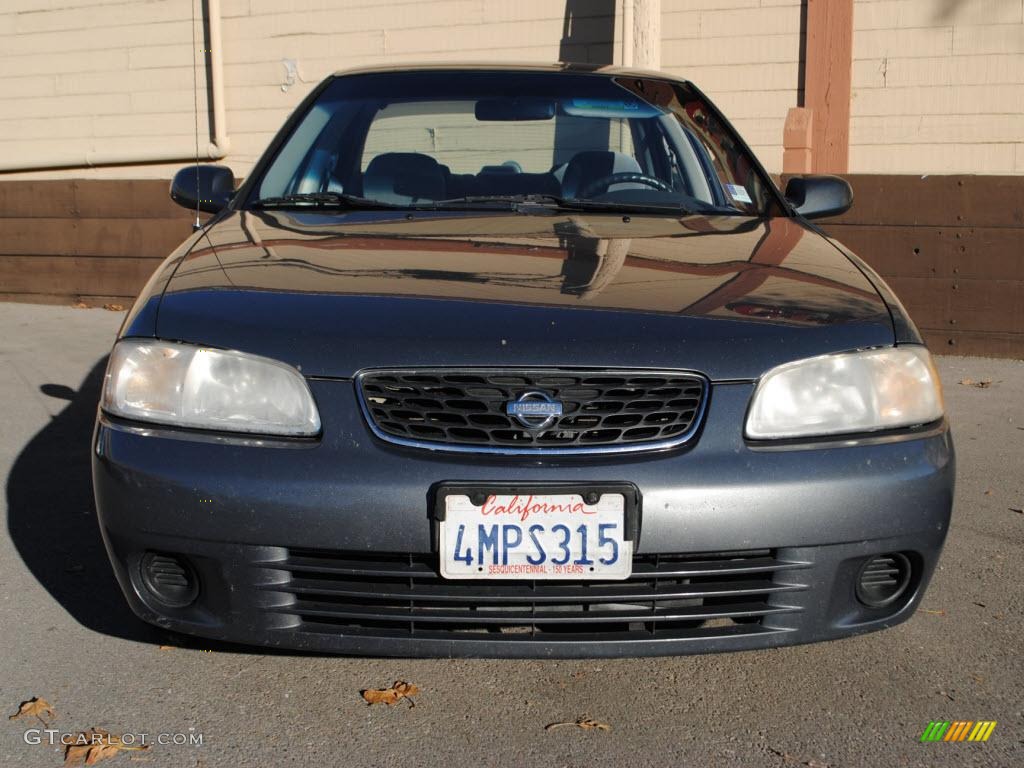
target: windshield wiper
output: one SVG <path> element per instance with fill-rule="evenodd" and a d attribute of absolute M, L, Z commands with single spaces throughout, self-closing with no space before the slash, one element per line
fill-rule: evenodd
<path fill-rule="evenodd" d="M 587 199 L 568 198 L 563 200 L 560 207 L 569 210 L 574 210 L 598 212 L 667 214 L 672 215 L 691 214 L 699 212 L 678 204 L 669 204 L 627 203 L 623 202 L 591 200 Z"/>
<path fill-rule="evenodd" d="M 322 208 L 351 209 L 393 209 L 406 207 L 392 204 L 385 202 L 337 192 L 310 192 L 308 193 L 298 193 L 275 197 L 269 197 L 258 200 L 253 203 L 253 207 L 262 208 L 303 208 L 307 207 Z"/>
<path fill-rule="evenodd" d="M 473 207 L 481 206 L 517 209 L 521 206 L 539 205 L 554 206 L 561 206 L 562 199 L 557 196 L 545 194 L 525 194 L 523 195 L 472 195 L 434 201 L 420 205 L 415 205 L 414 207 L 434 209 Z"/>
<path fill-rule="evenodd" d="M 690 208 L 676 204 L 667 205 L 594 200 L 562 197 L 556 195 L 537 193 L 518 195 L 472 195 L 434 201 L 403 204 L 390 203 L 349 194 L 333 192 L 308 192 L 260 199 L 253 203 L 254 208 L 297 208 L 391 210 L 500 210 L 553 213 L 560 211 L 580 211 L 622 213 L 645 213 L 667 215 L 678 215 L 723 213 L 722 209 L 710 206 L 706 208 Z"/>
<path fill-rule="evenodd" d="M 538 207 L 552 212 L 561 210 L 626 213 L 649 213 L 678 215 L 704 212 L 687 208 L 680 205 L 667 205 L 602 201 L 574 198 L 568 198 L 547 194 L 527 194 L 525 195 L 487 195 L 467 196 L 438 201 L 414 207 L 433 209 L 453 209 L 479 207 L 508 209 L 520 211 Z"/>

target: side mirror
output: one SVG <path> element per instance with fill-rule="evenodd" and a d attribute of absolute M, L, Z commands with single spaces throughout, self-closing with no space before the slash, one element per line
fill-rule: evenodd
<path fill-rule="evenodd" d="M 843 214 L 853 205 L 853 192 L 848 182 L 839 177 L 826 175 L 809 175 L 790 178 L 786 188 L 785 197 L 796 209 L 798 213 L 808 219 Z"/>
<path fill-rule="evenodd" d="M 181 169 L 175 174 L 170 187 L 170 197 L 177 204 L 191 210 L 199 210 L 210 213 L 217 213 L 227 205 L 234 192 L 234 175 L 228 167 L 216 165 L 195 165 Z"/>

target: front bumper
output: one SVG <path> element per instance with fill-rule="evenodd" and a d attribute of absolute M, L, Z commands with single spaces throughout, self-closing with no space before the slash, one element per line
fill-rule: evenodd
<path fill-rule="evenodd" d="M 351 381 L 311 381 L 325 429 L 321 442 L 256 444 L 99 422 L 94 440 L 93 471 L 99 520 L 114 568 L 131 608 L 143 619 L 166 628 L 219 640 L 318 651 L 405 656 L 597 657 L 695 653 L 770 647 L 838 638 L 891 626 L 911 617 L 929 581 L 948 529 L 954 478 L 954 455 L 948 430 L 920 436 L 800 450 L 756 450 L 739 434 L 752 385 L 715 384 L 702 433 L 689 447 L 664 453 L 537 460 L 443 454 L 388 445 L 374 439 L 360 413 Z M 636 484 L 642 497 L 636 590 L 615 606 L 624 620 L 594 622 L 581 605 L 557 625 L 544 612 L 543 584 L 532 602 L 519 591 L 506 619 L 487 607 L 512 595 L 477 590 L 462 592 L 429 572 L 436 564 L 432 490 L 439 482 L 512 483 L 624 481 Z M 910 589 L 887 608 L 866 608 L 853 596 L 857 573 L 867 558 L 889 552 L 906 553 L 914 567 Z M 173 609 L 154 600 L 140 580 L 140 560 L 148 550 L 185 558 L 202 585 L 196 602 Z"/>

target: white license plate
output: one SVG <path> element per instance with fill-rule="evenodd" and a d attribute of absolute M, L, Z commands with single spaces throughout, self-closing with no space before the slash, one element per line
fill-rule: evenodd
<path fill-rule="evenodd" d="M 631 575 L 633 542 L 625 540 L 625 497 L 620 493 L 604 493 L 595 504 L 589 505 L 577 494 L 492 495 L 480 506 L 475 506 L 467 495 L 452 494 L 445 497 L 445 517 L 440 526 L 440 565 L 442 577 L 452 579 L 558 579 L 575 580 L 598 579 L 626 579 Z"/>

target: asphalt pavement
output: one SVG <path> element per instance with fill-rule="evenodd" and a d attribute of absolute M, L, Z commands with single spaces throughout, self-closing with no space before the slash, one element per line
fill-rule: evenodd
<path fill-rule="evenodd" d="M 6 528 L 0 542 L 0 710 L 12 716 L 22 701 L 39 696 L 57 711 L 42 718 L 59 735 L 97 727 L 151 744 L 150 750 L 118 753 L 109 765 L 184 766 L 576 766 L 633 765 L 686 766 L 1024 766 L 1024 426 L 1024 362 L 960 357 L 939 358 L 958 455 L 958 481 L 953 524 L 938 571 L 918 615 L 895 629 L 832 643 L 735 654 L 607 661 L 393 660 L 301 655 L 184 641 L 134 619 L 114 582 L 96 527 L 89 478 L 88 446 L 105 357 L 124 312 L 0 303 L 0 467 L 6 480 Z M 59 766 L 64 756 L 34 716 L 1 721 L 0 766 Z M 997 721 L 986 743 L 919 743 L 920 735 L 932 720 Z M 420 686 L 415 706 L 367 707 L 359 690 L 386 687 L 398 679 Z M 544 726 L 587 716 L 610 726 L 610 730 Z"/>

